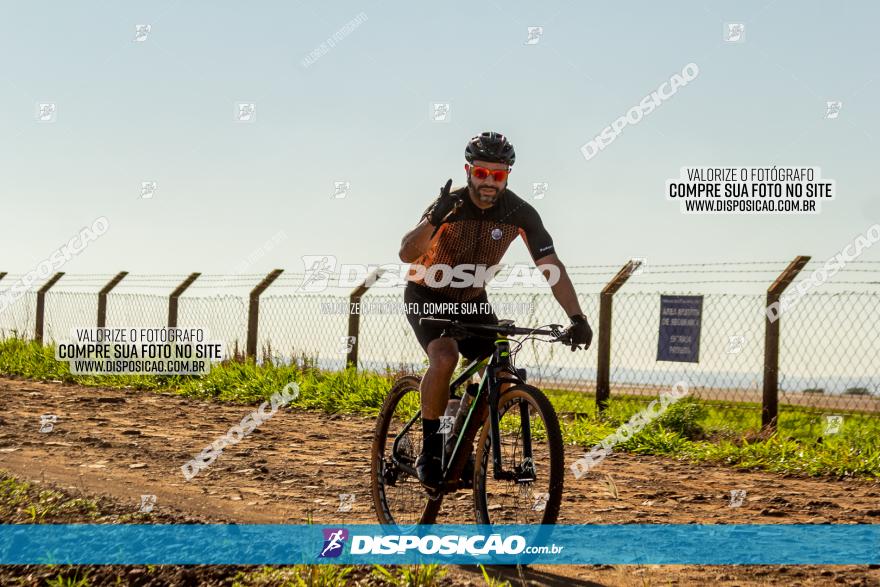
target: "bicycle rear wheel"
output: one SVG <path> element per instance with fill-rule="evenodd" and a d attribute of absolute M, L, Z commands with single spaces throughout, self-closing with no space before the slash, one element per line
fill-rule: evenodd
<path fill-rule="evenodd" d="M 406 376 L 397 380 L 385 400 L 377 420 L 371 452 L 371 491 L 379 523 L 390 525 L 412 525 L 420 523 L 433 523 L 442 503 L 442 497 L 434 500 L 428 498 L 426 491 L 417 478 L 400 468 L 392 458 L 393 444 L 397 436 L 409 425 L 398 444 L 397 460 L 413 468 L 422 446 L 422 428 L 418 417 L 410 424 L 420 411 L 420 377 Z"/>
<path fill-rule="evenodd" d="M 474 479 L 474 505 L 477 524 L 556 524 L 562 499 L 564 470 L 564 448 L 557 416 L 549 400 L 539 389 L 529 385 L 521 384 L 510 387 L 499 399 L 499 427 L 502 470 L 516 474 L 516 479 L 495 479 L 492 458 L 490 423 L 488 417 L 483 425 L 477 445 Z M 531 467 L 523 452 L 525 435 L 531 440 Z"/>

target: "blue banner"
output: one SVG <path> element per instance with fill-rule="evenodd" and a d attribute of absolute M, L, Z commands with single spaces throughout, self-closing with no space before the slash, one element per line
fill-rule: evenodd
<path fill-rule="evenodd" d="M 454 564 L 828 564 L 880 564 L 880 525 L 785 525 L 569 525 L 547 526 L 525 525 L 443 525 L 396 527 L 373 525 L 320 526 L 309 525 L 0 525 L 0 564 L 272 564 L 404 564 L 427 563 Z"/>
<path fill-rule="evenodd" d="M 695 363 L 699 362 L 699 351 L 703 300 L 703 296 L 661 295 L 657 361 L 691 362 Z"/>

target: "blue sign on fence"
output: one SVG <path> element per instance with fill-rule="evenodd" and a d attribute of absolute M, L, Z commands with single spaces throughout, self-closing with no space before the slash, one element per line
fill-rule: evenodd
<path fill-rule="evenodd" d="M 703 300 L 703 296 L 661 295 L 659 331 L 657 361 L 699 362 L 699 349 Z"/>

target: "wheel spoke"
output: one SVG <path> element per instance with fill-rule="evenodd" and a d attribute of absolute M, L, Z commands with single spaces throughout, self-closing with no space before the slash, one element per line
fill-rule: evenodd
<path fill-rule="evenodd" d="M 561 492 L 562 444 L 554 414 L 546 413 L 553 409 L 541 393 L 546 411 L 542 411 L 537 396 L 541 392 L 529 386 L 519 386 L 502 396 L 499 407 L 500 454 L 503 471 L 513 474 L 511 479 L 495 480 L 494 475 L 488 430 L 481 435 L 482 446 L 478 460 L 478 484 L 480 492 L 476 492 L 478 523 L 555 524 Z M 481 504 L 482 491 L 485 491 L 485 502 Z M 555 494 L 557 498 L 551 503 L 550 496 Z M 544 418 L 553 419 L 549 426 Z M 552 511 L 547 511 L 548 502 Z M 558 464 L 551 459 L 559 459 Z"/>
<path fill-rule="evenodd" d="M 419 410 L 420 398 L 418 385 L 411 384 L 392 391 L 395 397 L 389 396 L 389 401 L 395 404 L 390 407 L 390 414 L 383 409 L 383 415 L 388 418 L 387 429 L 374 449 L 382 452 L 373 455 L 378 471 L 372 472 L 378 501 L 376 506 L 380 522 L 391 524 L 417 524 L 422 514 L 427 500 L 427 495 L 419 481 L 392 463 L 392 449 L 394 441 Z M 398 444 L 398 461 L 411 465 L 414 464 L 422 444 L 421 433 L 421 426 L 416 423 L 405 432 Z"/>

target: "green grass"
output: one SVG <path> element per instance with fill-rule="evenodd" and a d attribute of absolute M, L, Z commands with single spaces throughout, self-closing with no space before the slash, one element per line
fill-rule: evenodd
<path fill-rule="evenodd" d="M 438 587 L 447 583 L 446 577 L 448 570 L 437 564 L 391 566 L 373 565 L 372 568 L 360 566 L 320 565 L 298 565 L 282 567 L 263 567 L 257 570 L 238 573 L 232 583 L 232 587 L 340 587 L 351 584 L 380 586 L 385 587 Z M 509 583 L 497 581 L 484 572 L 487 584 L 502 587 L 509 587 Z"/>
<path fill-rule="evenodd" d="M 500 579 L 490 576 L 486 569 L 484 565 L 480 564 L 479 567 L 487 587 L 511 587 L 511 583 L 508 581 Z"/>
<path fill-rule="evenodd" d="M 785 405 L 781 407 L 777 433 L 772 435 L 760 434 L 760 404 L 742 404 L 734 405 L 686 398 L 671 406 L 667 412 L 629 440 L 616 446 L 614 450 L 645 454 L 664 455 L 740 468 L 751 468 L 783 473 L 880 478 L 880 416 L 865 414 L 846 414 L 843 426 L 838 434 L 824 435 L 824 415 L 814 410 Z M 389 369 L 384 375 L 347 370 L 330 372 L 316 369 L 313 360 L 303 357 L 289 365 L 230 361 L 214 366 L 209 374 L 202 376 L 142 376 L 138 375 L 84 376 L 70 374 L 67 363 L 54 361 L 54 348 L 18 338 L 0 339 L 0 374 L 43 380 L 58 380 L 85 385 L 138 389 L 177 394 L 207 400 L 252 404 L 263 401 L 293 380 L 300 386 L 300 396 L 289 405 L 293 408 L 336 413 L 377 414 L 395 376 Z M 597 416 L 593 394 L 550 389 L 545 391 L 561 416 L 564 441 L 590 449 L 647 404 L 646 398 L 613 397 L 604 413 Z"/>
<path fill-rule="evenodd" d="M 57 491 L 44 489 L 4 473 L 0 471 L 0 519 L 7 523 L 18 523 L 35 524 L 44 523 L 55 516 L 64 517 L 72 515 L 91 520 L 97 519 L 99 512 L 97 504 L 92 500 L 70 497 Z"/>
<path fill-rule="evenodd" d="M 673 405 L 661 416 L 628 441 L 619 444 L 615 449 L 640 454 L 664 455 L 687 459 L 693 462 L 706 462 L 746 469 L 759 469 L 773 472 L 814 476 L 824 475 L 880 478 L 880 417 L 866 414 L 846 414 L 840 432 L 825 435 L 825 415 L 787 405 L 781 409 L 777 431 L 772 434 L 760 433 L 760 407 L 754 404 L 753 408 L 724 406 L 717 403 L 686 398 Z M 610 434 L 632 414 L 645 405 L 644 401 L 625 399 L 617 402 L 612 400 L 605 417 L 597 418 L 594 411 L 588 415 L 562 419 L 563 436 L 568 441 L 591 448 Z"/>
<path fill-rule="evenodd" d="M 232 587 L 262 587 L 266 586 L 291 587 L 343 587 L 349 584 L 350 576 L 357 567 L 351 566 L 329 565 L 295 565 L 282 567 L 264 567 L 256 571 L 241 571 L 233 578 Z"/>
<path fill-rule="evenodd" d="M 444 584 L 442 580 L 448 571 L 437 564 L 425 564 L 423 565 L 410 565 L 387 568 L 381 565 L 374 565 L 373 577 L 389 585 L 396 587 L 433 587 Z"/>
<path fill-rule="evenodd" d="M 54 346 L 44 346 L 18 338 L 0 339 L 0 374 L 40 380 L 55 380 L 83 385 L 144 390 L 171 393 L 202 399 L 245 404 L 252 404 L 267 400 L 291 381 L 295 381 L 300 387 L 300 397 L 289 405 L 296 407 L 333 413 L 338 412 L 372 414 L 378 413 L 389 387 L 389 378 L 370 373 L 359 373 L 352 369 L 335 372 L 326 372 L 315 369 L 306 357 L 289 365 L 256 365 L 252 362 L 238 362 L 230 361 L 214 366 L 208 374 L 201 376 L 172 375 L 166 376 L 142 375 L 71 375 L 67 362 L 55 361 Z"/>
<path fill-rule="evenodd" d="M 73 575 L 58 575 L 46 582 L 47 587 L 89 587 L 90 583 L 88 577 L 88 573 L 84 573 L 80 576 L 79 572 L 75 571 Z"/>

